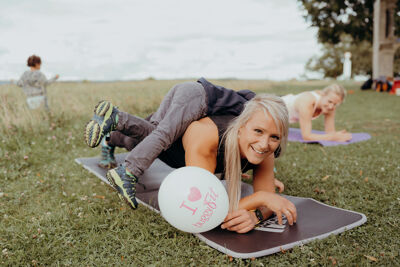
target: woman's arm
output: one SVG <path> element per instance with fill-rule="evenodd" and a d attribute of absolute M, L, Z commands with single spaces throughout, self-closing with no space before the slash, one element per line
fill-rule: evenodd
<path fill-rule="evenodd" d="M 294 104 L 294 109 L 298 112 L 299 116 L 299 122 L 302 136 L 304 140 L 320 140 L 317 135 L 312 133 L 312 118 L 315 108 L 314 109 L 315 101 L 314 96 L 313 96 L 309 93 L 305 93 L 298 97 Z"/>
<path fill-rule="evenodd" d="M 241 199 L 239 203 L 239 210 L 229 213 L 221 227 L 233 231 L 240 233 L 244 233 L 253 229 L 258 222 L 257 218 L 252 210 L 259 207 L 265 218 L 269 217 L 274 211 L 277 214 L 279 223 L 282 223 L 282 214 L 286 215 L 289 223 L 291 226 L 297 219 L 296 207 L 288 200 L 274 193 L 275 189 L 274 184 L 274 173 L 273 175 L 274 157 L 273 153 L 260 164 L 254 172 L 254 176 L 253 183 L 254 193 Z"/>
<path fill-rule="evenodd" d="M 186 166 L 194 166 L 203 168 L 213 173 L 215 172 L 217 162 L 216 157 L 217 157 L 218 143 L 219 139 L 217 126 L 207 117 L 198 121 L 192 122 L 187 129 L 182 137 L 182 141 L 185 152 L 185 162 Z"/>
<path fill-rule="evenodd" d="M 334 111 L 330 113 L 325 115 L 324 122 L 325 133 L 335 133 L 335 111 Z"/>
<path fill-rule="evenodd" d="M 342 142 L 346 141 L 351 140 L 352 136 L 350 132 L 349 134 L 346 130 L 336 131 L 335 128 L 335 111 L 331 113 L 330 113 L 325 116 L 325 132 L 329 134 L 333 134 L 334 136 L 334 140 L 337 141 L 342 141 Z"/>
<path fill-rule="evenodd" d="M 282 199 L 275 199 L 280 195 L 275 194 L 274 173 L 273 171 L 274 167 L 274 155 L 272 154 L 267 158 L 254 170 L 254 174 L 253 185 L 254 193 L 251 195 L 241 199 L 239 203 L 239 208 L 250 210 L 257 208 L 261 208 L 262 213 L 264 218 L 268 218 L 274 211 L 278 214 L 281 212 L 286 215 L 288 219 L 290 224 L 296 221 L 295 210 L 294 205 L 285 199 L 280 197 Z M 287 211 L 285 210 L 281 211 L 277 211 L 270 208 L 272 202 L 276 202 L 283 201 L 285 205 L 287 204 L 291 207 L 286 207 Z"/>
<path fill-rule="evenodd" d="M 259 165 L 257 167 L 253 172 L 253 185 L 254 193 L 261 191 L 269 192 L 274 193 L 275 191 L 273 167 L 274 169 L 274 155 L 272 154 L 267 158 Z M 242 198 L 239 203 L 239 209 L 244 209 L 251 210 L 259 207 L 263 205 L 255 205 L 256 202 L 260 202 L 254 198 L 253 193 L 252 195 Z M 266 213 L 264 217 L 269 217 L 272 213 L 271 211 L 268 215 Z"/>
<path fill-rule="evenodd" d="M 253 171 L 253 187 L 254 193 L 261 191 L 270 192 L 272 193 L 275 192 L 274 173 L 273 171 L 274 167 L 274 157 L 272 153 L 268 158 Z M 273 212 L 265 206 L 261 205 L 262 201 L 262 194 L 252 194 L 252 195 L 242 198 L 239 203 L 239 209 L 252 210 L 258 208 L 262 213 L 264 219 L 272 215 Z M 255 223 L 259 222 L 257 219 Z M 258 205 L 254 204 L 258 203 Z"/>

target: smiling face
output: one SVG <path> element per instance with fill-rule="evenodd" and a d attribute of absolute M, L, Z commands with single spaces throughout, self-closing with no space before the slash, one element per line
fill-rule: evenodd
<path fill-rule="evenodd" d="M 240 153 L 242 158 L 246 158 L 250 163 L 255 164 L 259 164 L 266 158 L 274 152 L 278 147 L 281 139 L 278 128 L 276 127 L 275 123 L 272 118 L 269 114 L 266 115 L 261 109 L 255 112 L 247 123 L 239 129 L 239 145 Z"/>
<path fill-rule="evenodd" d="M 338 105 L 339 106 L 342 102 L 342 100 L 340 96 L 334 92 L 330 92 L 327 94 L 322 96 L 321 98 L 320 105 L 321 113 L 326 114 L 333 112 L 334 112 Z"/>

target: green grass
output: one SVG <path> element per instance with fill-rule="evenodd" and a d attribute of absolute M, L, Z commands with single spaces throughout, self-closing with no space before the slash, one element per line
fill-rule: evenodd
<path fill-rule="evenodd" d="M 307 266 L 319 265 L 362 266 L 374 265 L 383 266 L 400 266 L 400 234 L 400 97 L 370 91 L 360 92 L 358 83 L 345 83 L 346 88 L 354 90 L 338 110 L 336 124 L 338 129 L 344 128 L 353 132 L 369 132 L 373 137 L 369 141 L 346 146 L 328 147 L 290 143 L 286 154 L 277 163 L 277 177 L 285 183 L 286 194 L 312 198 L 331 205 L 364 213 L 368 219 L 367 223 L 350 231 L 280 253 L 252 260 L 230 259 L 225 255 L 209 247 L 192 235 L 176 230 L 160 217 L 142 206 L 136 211 L 129 210 L 108 187 L 93 175 L 74 163 L 74 158 L 99 155 L 99 149 L 89 149 L 83 142 L 83 128 L 99 99 L 110 99 L 125 111 L 144 116 L 156 109 L 163 96 L 176 81 L 140 81 L 120 83 L 59 83 L 48 88 L 52 115 L 27 110 L 24 104 L 24 97 L 19 88 L 8 85 L 0 86 L 0 251 L 0 266 L 50 266 L 108 266 L 131 265 L 140 266 L 152 264 L 156 266 L 209 265 L 271 266 L 282 265 Z M 233 81 L 218 81 L 218 83 L 234 89 L 248 88 L 260 92 L 272 92 L 280 95 L 321 88 L 329 83 L 324 81 L 305 82 Z M 314 129 L 322 129 L 323 119 L 317 119 L 313 125 Z"/>

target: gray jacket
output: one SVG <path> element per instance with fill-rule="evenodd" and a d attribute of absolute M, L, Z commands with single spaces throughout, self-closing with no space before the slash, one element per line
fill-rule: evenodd
<path fill-rule="evenodd" d="M 46 76 L 40 71 L 38 70 L 34 70 L 36 71 L 25 71 L 20 78 L 17 83 L 18 86 L 23 88 L 24 93 L 29 97 L 37 96 L 42 95 L 46 95 L 46 86 L 53 82 L 58 78 L 54 77 L 51 79 L 47 80 Z"/>

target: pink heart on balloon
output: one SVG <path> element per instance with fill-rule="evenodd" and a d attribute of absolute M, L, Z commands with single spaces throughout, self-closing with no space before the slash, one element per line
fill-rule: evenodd
<path fill-rule="evenodd" d="M 201 194 L 200 190 L 196 187 L 191 187 L 190 190 L 190 194 L 188 196 L 188 200 L 192 202 L 199 201 L 197 200 L 201 199 Z"/>

